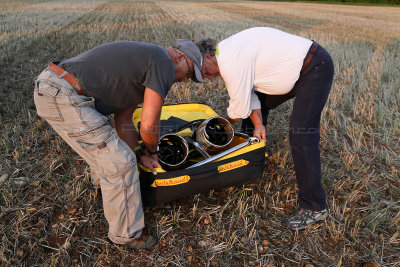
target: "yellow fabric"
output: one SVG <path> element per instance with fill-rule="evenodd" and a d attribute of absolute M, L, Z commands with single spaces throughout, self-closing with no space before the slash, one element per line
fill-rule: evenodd
<path fill-rule="evenodd" d="M 182 104 L 162 106 L 161 120 L 168 120 L 171 116 L 178 117 L 183 120 L 190 121 L 201 119 L 205 119 L 216 116 L 220 115 L 208 106 L 204 104 L 191 103 L 189 104 Z M 227 155 L 214 161 L 216 162 L 231 158 L 236 156 L 241 155 L 254 150 L 265 146 L 265 142 L 263 141 L 256 144 L 246 146 Z M 140 121 L 142 108 L 137 108 L 133 115 L 133 120 L 136 130 L 138 129 L 138 124 Z M 231 143 L 227 149 L 235 146 L 243 142 L 243 138 L 235 136 Z M 192 133 L 190 129 L 186 129 L 178 133 L 181 135 L 189 135 Z M 149 169 L 139 164 L 139 166 L 142 170 L 146 172 L 150 172 Z M 160 168 L 155 168 L 158 173 L 166 171 Z M 266 158 L 269 155 L 265 154 Z"/>
<path fill-rule="evenodd" d="M 208 106 L 203 104 L 192 103 L 188 104 L 168 105 L 162 107 L 161 116 L 161 120 L 167 120 L 173 116 L 189 122 L 194 120 L 201 119 L 205 119 L 216 116 L 219 116 L 215 111 Z M 141 116 L 142 108 L 137 108 L 133 115 L 133 120 L 136 130 L 138 130 L 138 123 L 140 122 Z M 178 134 L 183 135 L 187 135 L 191 134 L 190 129 L 185 129 Z"/>

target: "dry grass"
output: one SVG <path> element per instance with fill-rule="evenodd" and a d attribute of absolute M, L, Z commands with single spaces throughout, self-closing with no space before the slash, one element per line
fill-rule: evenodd
<path fill-rule="evenodd" d="M 400 14 L 398 8 L 259 2 L 147 2 L 79 0 L 75 1 L 13 1 L 0 0 L 0 95 L 0 176 L 6 180 L 0 185 L 0 230 L 1 235 L 0 260 L 3 265 L 129 265 L 148 266 L 302 266 L 306 264 L 317 266 L 361 266 L 367 262 L 387 266 L 400 266 L 400 146 L 399 142 L 400 112 L 400 64 Z M 296 207 L 296 183 L 287 138 L 287 129 L 291 103 L 287 103 L 272 112 L 268 129 L 268 151 L 271 156 L 263 177 L 257 183 L 240 187 L 233 187 L 185 198 L 154 209 L 145 209 L 147 227 L 158 235 L 160 243 L 152 253 L 144 251 L 134 252 L 107 242 L 107 224 L 103 215 L 100 192 L 92 187 L 86 163 L 44 122 L 37 117 L 32 97 L 33 81 L 49 61 L 70 57 L 102 43 L 118 40 L 135 40 L 153 42 L 163 46 L 171 44 L 175 38 L 200 39 L 208 36 L 221 39 L 249 27 L 262 25 L 274 27 L 316 40 L 329 50 L 335 62 L 336 75 L 333 88 L 323 113 L 321 142 L 323 179 L 331 214 L 326 223 L 302 232 L 292 232 L 281 225 L 282 219 Z M 205 102 L 222 114 L 227 106 L 228 97 L 222 80 L 201 84 L 175 84 L 168 97 L 167 102 Z"/>

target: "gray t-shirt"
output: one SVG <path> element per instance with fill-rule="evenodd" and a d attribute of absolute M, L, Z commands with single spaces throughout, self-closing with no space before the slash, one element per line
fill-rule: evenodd
<path fill-rule="evenodd" d="M 94 97 L 96 110 L 102 114 L 106 115 L 121 111 L 130 107 L 134 107 L 143 102 L 145 88 L 147 87 L 159 93 L 164 100 L 175 79 L 174 66 L 165 49 L 153 44 L 140 42 L 126 41 L 120 41 L 101 45 L 85 52 L 75 57 L 63 61 L 60 65 L 77 79 L 82 86 L 85 95 Z"/>

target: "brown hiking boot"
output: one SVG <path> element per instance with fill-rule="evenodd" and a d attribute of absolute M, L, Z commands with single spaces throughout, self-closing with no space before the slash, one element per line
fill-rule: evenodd
<path fill-rule="evenodd" d="M 142 235 L 138 238 L 136 238 L 129 242 L 124 245 L 128 247 L 128 248 L 135 249 L 150 249 L 154 247 L 157 243 L 157 238 L 151 235 Z"/>

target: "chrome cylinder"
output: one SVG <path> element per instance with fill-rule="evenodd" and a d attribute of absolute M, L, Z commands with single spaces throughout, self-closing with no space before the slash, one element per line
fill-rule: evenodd
<path fill-rule="evenodd" d="M 196 141 L 200 144 L 203 149 L 210 153 L 216 153 L 222 150 L 232 142 L 234 134 L 234 130 L 232 126 L 229 121 L 222 117 L 215 116 L 205 120 L 197 126 L 197 127 L 194 131 L 194 137 Z"/>
<path fill-rule="evenodd" d="M 160 137 L 158 145 L 159 149 L 158 155 L 159 161 L 163 168 L 168 170 L 172 170 L 177 169 L 185 163 L 188 157 L 189 153 L 189 147 L 187 141 L 182 137 L 176 134 L 166 134 Z"/>

